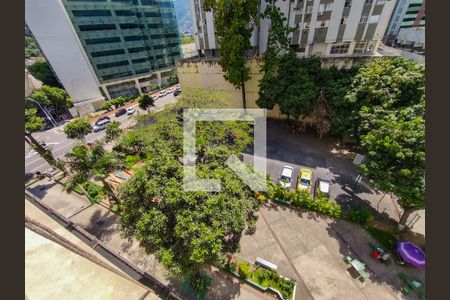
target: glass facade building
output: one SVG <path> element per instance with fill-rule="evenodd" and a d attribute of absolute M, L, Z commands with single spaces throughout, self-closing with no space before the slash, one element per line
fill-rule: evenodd
<path fill-rule="evenodd" d="M 145 91 L 139 84 L 147 76 L 149 80 L 154 77 L 154 73 L 168 71 L 175 66 L 175 60 L 181 57 L 180 39 L 177 27 L 176 17 L 172 0 L 61 0 L 100 84 L 103 93 L 109 98 L 115 98 L 119 96 L 135 96 Z"/>

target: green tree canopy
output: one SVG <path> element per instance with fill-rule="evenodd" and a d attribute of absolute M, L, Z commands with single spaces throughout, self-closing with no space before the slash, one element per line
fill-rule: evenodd
<path fill-rule="evenodd" d="M 68 160 L 67 163 L 72 171 L 73 174 L 66 186 L 67 190 L 71 191 L 77 186 L 92 178 L 101 181 L 106 192 L 111 200 L 113 200 L 117 205 L 121 204 L 115 193 L 113 188 L 110 183 L 106 180 L 111 172 L 122 167 L 122 163 L 118 156 L 111 152 L 104 150 L 102 143 L 97 143 L 90 148 L 83 144 L 75 145 L 71 151 L 67 155 Z"/>
<path fill-rule="evenodd" d="M 69 139 L 78 139 L 84 141 L 86 135 L 87 135 L 92 132 L 92 127 L 87 118 L 80 118 L 66 124 L 64 127 L 64 131 L 66 135 Z"/>
<path fill-rule="evenodd" d="M 203 8 L 207 11 L 213 11 L 215 28 L 219 47 L 220 56 L 219 63 L 223 69 L 225 79 L 242 91 L 243 107 L 246 108 L 245 82 L 251 78 L 249 66 L 246 65 L 246 56 L 248 51 L 252 49 L 250 39 L 255 26 L 259 20 L 258 8 L 259 4 L 259 0 L 206 0 Z"/>
<path fill-rule="evenodd" d="M 274 5 L 276 0 L 267 1 L 268 4 L 264 12 L 261 17 L 270 19 L 270 27 L 267 45 L 267 48 L 263 55 L 263 63 L 260 68 L 260 70 L 263 74 L 263 76 L 259 82 L 259 97 L 256 102 L 261 108 L 273 109 L 275 105 L 279 103 L 282 92 L 282 90 L 277 87 L 279 79 L 277 72 L 279 65 L 279 60 L 282 54 L 289 50 L 291 40 L 288 34 L 294 30 L 285 25 L 287 19 L 278 7 Z"/>
<path fill-rule="evenodd" d="M 120 127 L 120 125 L 121 123 L 117 121 L 113 121 L 106 126 L 105 133 L 105 138 L 106 142 L 109 142 L 117 139 L 123 132 L 123 131 Z"/>
<path fill-rule="evenodd" d="M 44 118 L 38 116 L 37 113 L 37 109 L 35 108 L 30 108 L 25 110 L 25 130 L 30 133 L 39 131 L 44 127 L 45 121 L 44 123 Z"/>
<path fill-rule="evenodd" d="M 314 70 L 310 70 L 315 66 L 310 62 L 314 59 L 298 59 L 294 52 L 290 51 L 285 54 L 278 57 L 277 61 L 276 72 L 274 75 L 269 74 L 260 81 L 260 97 L 257 101 L 258 105 L 263 108 L 272 109 L 277 103 L 281 112 L 289 117 L 299 118 L 300 116 L 308 114 L 311 110 L 314 102 L 317 98 L 320 91 L 314 80 L 318 76 Z"/>
<path fill-rule="evenodd" d="M 365 176 L 372 180 L 375 186 L 383 190 L 393 192 L 399 199 L 400 206 L 405 210 L 399 224 L 405 225 L 408 217 L 411 212 L 425 207 L 425 121 L 420 117 L 411 119 L 407 110 L 402 110 L 390 115 L 388 120 L 379 121 L 378 128 L 372 130 L 361 138 L 362 145 L 366 151 L 366 161 L 359 166 Z"/>
<path fill-rule="evenodd" d="M 36 57 L 40 55 L 41 54 L 36 42 L 34 38 L 30 36 L 25 36 L 25 58 L 32 57 Z"/>
<path fill-rule="evenodd" d="M 241 235 L 245 229 L 254 225 L 256 211 L 260 204 L 252 192 L 224 162 L 232 154 L 238 155 L 251 139 L 251 128 L 244 122 L 199 122 L 197 129 L 197 142 L 201 141 L 204 151 L 201 156 L 206 159 L 197 159 L 197 174 L 200 178 L 221 180 L 222 191 L 213 193 L 184 191 L 183 186 L 183 162 L 179 159 L 182 154 L 183 134 L 182 124 L 179 120 L 179 108 L 186 108 L 201 103 L 208 107 L 218 107 L 214 102 L 214 96 L 209 95 L 209 100 L 201 97 L 206 91 L 187 90 L 174 108 L 154 113 L 149 117 L 154 121 L 149 125 L 133 132 L 141 136 L 146 146 L 146 157 L 145 166 L 138 170 L 132 178 L 125 183 L 120 192 L 121 206 L 121 228 L 125 235 L 136 237 L 147 252 L 153 253 L 172 275 L 183 275 L 190 271 L 198 272 L 201 267 L 207 264 L 220 264 L 225 262 L 226 253 L 237 251 Z M 218 102 L 228 103 L 229 99 L 222 93 L 214 91 Z M 237 137 L 233 139 L 227 138 L 230 132 Z"/>
<path fill-rule="evenodd" d="M 142 94 L 138 99 L 139 107 L 144 110 L 148 110 L 150 108 L 154 106 L 154 99 L 147 94 Z"/>
<path fill-rule="evenodd" d="M 32 75 L 37 79 L 43 82 L 43 84 L 48 85 L 54 87 L 61 87 L 58 81 L 50 67 L 48 63 L 43 59 L 36 59 L 35 63 L 27 68 Z"/>
<path fill-rule="evenodd" d="M 43 85 L 41 89 L 35 91 L 31 94 L 31 98 L 38 102 L 43 106 L 50 107 L 54 108 L 56 114 L 66 113 L 68 108 L 73 107 L 73 101 L 64 90 L 57 87 L 47 86 L 49 85 Z M 27 105 L 32 107 L 37 105 L 34 102 L 28 101 Z"/>
<path fill-rule="evenodd" d="M 349 116 L 353 122 L 352 135 L 358 137 L 368 133 L 372 129 L 377 128 L 376 124 L 379 120 L 389 116 L 391 112 L 405 108 L 413 108 L 415 116 L 420 115 L 424 112 L 424 107 L 421 103 L 425 96 L 425 77 L 424 66 L 401 57 L 397 58 L 381 58 L 373 61 L 360 67 L 353 80 L 351 88 L 347 95 L 346 99 L 352 107 L 352 112 Z"/>

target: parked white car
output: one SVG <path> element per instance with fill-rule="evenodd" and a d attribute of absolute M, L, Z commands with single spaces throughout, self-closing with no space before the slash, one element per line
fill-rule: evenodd
<path fill-rule="evenodd" d="M 283 167 L 280 178 L 279 179 L 279 184 L 283 187 L 287 188 L 291 188 L 292 185 L 291 182 L 293 171 L 293 167 L 287 165 Z"/>
<path fill-rule="evenodd" d="M 127 115 L 131 115 L 134 114 L 135 110 L 135 108 L 134 107 L 131 107 L 127 108 Z"/>

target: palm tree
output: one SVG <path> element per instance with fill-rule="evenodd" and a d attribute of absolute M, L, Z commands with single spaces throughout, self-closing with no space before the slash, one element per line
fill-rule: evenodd
<path fill-rule="evenodd" d="M 85 182 L 91 178 L 94 178 L 101 181 L 104 187 L 105 192 L 107 193 L 110 201 L 112 200 L 115 204 L 119 205 L 120 201 L 116 195 L 113 188 L 110 183 L 106 180 L 110 173 L 117 169 L 122 167 L 122 163 L 115 154 L 104 150 L 102 144 L 98 143 L 91 148 L 90 148 L 83 144 L 76 145 L 67 156 L 69 165 L 74 174 L 67 184 L 67 190 L 73 190 L 76 186 Z"/>

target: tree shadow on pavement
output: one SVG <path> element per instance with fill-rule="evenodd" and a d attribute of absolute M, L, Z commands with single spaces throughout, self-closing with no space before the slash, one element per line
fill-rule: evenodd
<path fill-rule="evenodd" d="M 109 211 L 102 213 L 102 210 L 99 209 L 94 212 L 90 218 L 89 223 L 84 229 L 91 234 L 95 236 L 100 240 L 104 242 L 107 242 L 111 240 L 111 235 L 116 232 L 117 232 L 117 228 L 118 218 L 115 214 Z"/>
<path fill-rule="evenodd" d="M 57 184 L 54 180 L 44 179 L 39 181 L 31 186 L 27 188 L 27 190 L 40 199 L 42 199 L 47 195 L 48 191 L 49 190 Z"/>

